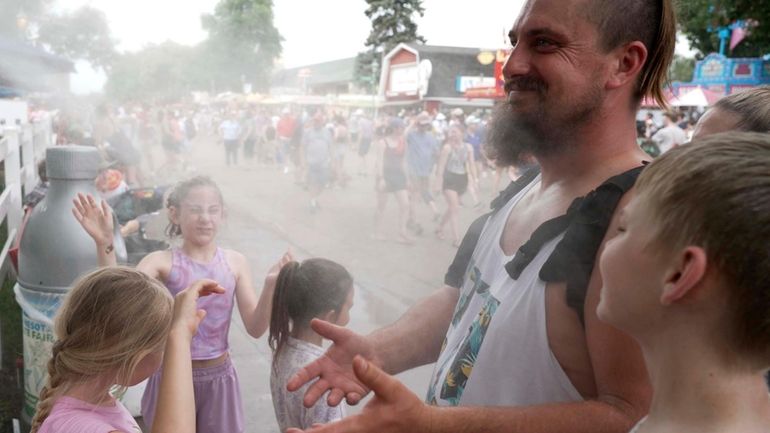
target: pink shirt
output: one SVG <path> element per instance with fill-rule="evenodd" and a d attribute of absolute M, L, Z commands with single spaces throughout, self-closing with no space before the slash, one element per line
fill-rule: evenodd
<path fill-rule="evenodd" d="M 50 414 L 44 421 L 38 433 L 107 433 L 117 431 L 127 433 L 141 433 L 141 430 L 128 410 L 117 400 L 113 406 L 103 406 L 91 404 L 72 397 L 62 396 L 57 399 Z"/>

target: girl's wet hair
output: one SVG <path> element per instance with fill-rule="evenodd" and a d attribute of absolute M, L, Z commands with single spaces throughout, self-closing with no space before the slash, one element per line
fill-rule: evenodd
<path fill-rule="evenodd" d="M 271 348 L 276 355 L 283 349 L 291 332 L 299 328 L 308 327 L 310 320 L 334 310 L 339 313 L 349 294 L 353 284 L 352 277 L 344 267 L 333 261 L 321 258 L 313 258 L 300 262 L 292 261 L 283 267 L 278 276 L 274 293 L 268 341 Z M 274 356 L 273 365 L 279 356 Z"/>
<path fill-rule="evenodd" d="M 139 363 L 145 356 L 162 349 L 171 325 L 173 310 L 173 300 L 167 289 L 156 280 L 139 271 L 123 267 L 106 267 L 85 275 L 74 286 L 65 300 L 55 319 L 54 328 L 56 338 L 47 367 L 48 373 L 47 383 L 40 392 L 36 413 L 32 421 L 31 433 L 36 433 L 50 413 L 57 398 L 65 394 L 72 386 L 106 374 L 115 374 L 110 383 L 122 384 L 118 387 L 125 389 Z"/>
<path fill-rule="evenodd" d="M 206 176 L 197 176 L 190 179 L 177 183 L 172 190 L 167 199 L 166 206 L 167 210 L 173 207 L 178 211 L 181 207 L 181 202 L 185 199 L 192 189 L 199 187 L 209 187 L 215 190 L 219 198 L 222 205 L 224 205 L 223 198 L 221 191 L 215 182 Z M 182 234 L 180 226 L 170 221 L 166 228 L 165 233 L 169 238 L 174 238 Z"/>

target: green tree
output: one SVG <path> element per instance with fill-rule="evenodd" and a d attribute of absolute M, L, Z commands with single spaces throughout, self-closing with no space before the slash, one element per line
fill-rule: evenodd
<path fill-rule="evenodd" d="M 692 81 L 695 67 L 695 59 L 684 57 L 676 54 L 675 57 L 669 69 L 669 77 L 670 81 L 688 82 Z"/>
<path fill-rule="evenodd" d="M 719 51 L 720 42 L 717 33 L 717 29 L 724 26 L 728 26 L 736 20 L 754 19 L 759 25 L 751 30 L 751 34 L 732 51 L 727 53 L 732 57 L 756 57 L 770 53 L 770 0 L 679 0 L 677 4 L 677 12 L 680 29 L 687 37 L 692 47 L 699 51 L 701 55 Z"/>
<path fill-rule="evenodd" d="M 252 83 L 256 90 L 266 90 L 269 86 L 269 78 L 274 60 L 280 55 L 282 38 L 273 23 L 272 0 L 220 0 L 213 13 L 202 16 L 202 24 L 209 34 L 209 39 L 202 44 L 203 57 L 207 59 L 211 82 L 216 90 L 241 90 L 243 83 Z"/>
<path fill-rule="evenodd" d="M 108 69 L 115 55 L 115 41 L 112 36 L 105 14 L 101 11 L 88 6 L 84 6 L 74 11 L 57 15 L 46 15 L 40 19 L 38 34 L 38 42 L 46 46 L 54 53 L 73 59 L 85 59 L 94 66 Z"/>
<path fill-rule="evenodd" d="M 400 43 L 413 42 L 426 42 L 425 38 L 418 34 L 415 20 L 416 16 L 424 16 L 424 10 L 421 0 L 365 0 L 368 6 L 364 14 L 372 21 L 372 28 L 365 43 L 367 50 L 358 54 L 356 65 L 356 82 L 363 86 L 373 90 L 376 89 L 382 56 Z"/>
<path fill-rule="evenodd" d="M 144 101 L 175 101 L 189 96 L 190 92 L 201 88 L 200 78 L 192 73 L 198 53 L 198 48 L 186 46 L 171 42 L 155 45 L 150 45 L 139 51 L 124 54 L 117 56 L 109 73 L 105 88 L 106 96 L 119 101 L 139 100 Z"/>

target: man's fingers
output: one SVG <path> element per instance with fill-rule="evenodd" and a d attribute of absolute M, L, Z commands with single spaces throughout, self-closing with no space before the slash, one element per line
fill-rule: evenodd
<path fill-rule="evenodd" d="M 358 404 L 362 399 L 363 393 L 351 392 L 345 396 L 346 402 L 350 405 L 354 406 Z"/>
<path fill-rule="evenodd" d="M 72 211 L 72 213 L 78 222 L 82 222 L 83 218 L 82 214 L 75 208 L 73 208 Z"/>
<path fill-rule="evenodd" d="M 329 382 L 321 377 L 320 379 L 313 383 L 307 390 L 303 399 L 303 402 L 306 408 L 309 408 L 315 405 L 318 400 L 329 390 L 330 386 Z"/>
<path fill-rule="evenodd" d="M 376 393 L 379 397 L 389 401 L 397 397 L 396 392 L 398 388 L 403 387 L 398 380 L 383 371 L 372 363 L 360 356 L 356 356 L 353 362 L 353 367 L 357 378 Z"/>
<path fill-rule="evenodd" d="M 338 388 L 333 388 L 330 392 L 327 398 L 327 405 L 334 407 L 340 404 L 345 395 L 344 391 Z"/>
<path fill-rule="evenodd" d="M 318 360 L 307 365 L 299 370 L 292 376 L 287 384 L 287 391 L 293 392 L 299 389 L 305 384 L 321 374 L 321 369 Z"/>
<path fill-rule="evenodd" d="M 295 428 L 288 428 L 285 433 L 353 433 L 362 431 L 359 420 L 360 415 L 355 415 L 338 421 L 325 424 L 313 424 L 312 428 L 303 431 L 303 430 Z"/>
<path fill-rule="evenodd" d="M 328 322 L 318 319 L 313 319 L 310 324 L 312 329 L 324 338 L 328 339 L 336 343 L 342 340 L 349 335 L 350 331 L 343 327 L 338 326 Z"/>

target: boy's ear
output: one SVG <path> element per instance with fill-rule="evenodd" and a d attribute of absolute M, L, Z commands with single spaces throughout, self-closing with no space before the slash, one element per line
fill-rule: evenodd
<path fill-rule="evenodd" d="M 689 246 L 675 255 L 671 265 L 665 275 L 663 290 L 661 294 L 660 301 L 662 305 L 667 306 L 676 303 L 693 294 L 703 281 L 706 273 L 708 262 L 706 253 L 703 248 L 694 246 Z"/>
<path fill-rule="evenodd" d="M 332 323 L 336 323 L 337 317 L 337 313 L 335 310 L 331 310 L 324 314 L 321 318 L 321 319 L 327 322 Z"/>

